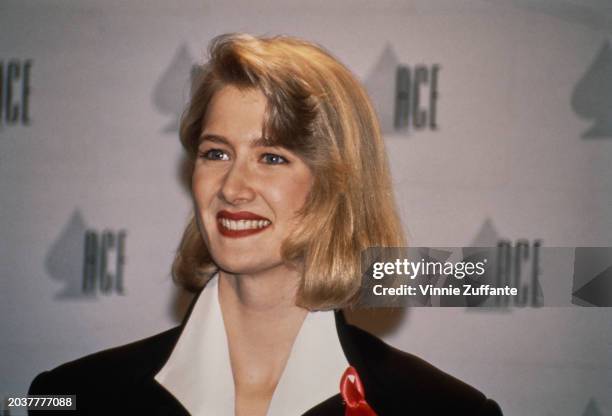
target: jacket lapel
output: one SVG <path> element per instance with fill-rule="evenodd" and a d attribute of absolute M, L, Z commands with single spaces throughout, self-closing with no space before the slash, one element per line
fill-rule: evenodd
<path fill-rule="evenodd" d="M 125 413 L 142 414 L 147 414 L 157 416 L 189 416 L 190 414 L 177 399 L 154 378 L 168 360 L 182 333 L 198 299 L 202 292 L 201 290 L 192 300 L 186 313 L 180 325 L 168 331 L 164 334 L 163 339 L 156 347 L 154 351 L 149 351 L 153 358 L 151 361 L 154 363 L 149 372 L 147 377 L 143 381 L 135 395 L 135 399 L 131 401 L 132 405 L 131 412 Z"/>
<path fill-rule="evenodd" d="M 385 392 L 376 381 L 376 376 L 368 364 L 367 344 L 362 341 L 377 340 L 376 338 L 357 328 L 349 324 L 341 310 L 335 310 L 336 328 L 340 342 L 346 358 L 350 365 L 356 369 L 363 384 L 366 395 L 367 402 L 372 405 L 375 409 L 382 408 L 384 401 L 383 397 Z M 341 395 L 337 394 L 329 398 L 306 412 L 303 416 L 344 416 L 345 412 L 345 406 Z M 340 386 L 340 381 L 342 374 L 338 374 L 338 386 Z"/>
<path fill-rule="evenodd" d="M 130 406 L 135 413 L 142 413 L 156 415 L 189 416 L 188 412 L 175 397 L 156 381 L 154 377 L 168 360 L 187 322 L 199 295 L 192 301 L 188 312 L 180 325 L 164 334 L 163 341 L 159 343 L 155 350 L 150 352 L 154 364 L 134 395 L 134 400 L 130 400 Z M 367 401 L 375 407 L 381 396 L 374 378 L 369 369 L 366 358 L 359 347 L 359 333 L 355 333 L 356 328 L 347 323 L 343 313 L 338 310 L 335 315 L 337 333 L 345 356 L 350 365 L 356 368 L 365 388 Z M 341 395 L 338 393 L 315 406 L 306 412 L 303 416 L 344 416 L 345 408 Z M 342 374 L 337 374 L 338 387 Z"/>

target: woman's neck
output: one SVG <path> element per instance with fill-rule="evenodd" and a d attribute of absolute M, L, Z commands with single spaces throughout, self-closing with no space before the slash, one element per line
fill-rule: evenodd
<path fill-rule="evenodd" d="M 254 408 L 262 408 L 264 415 L 286 365 L 291 349 L 308 311 L 295 305 L 295 296 L 299 280 L 299 273 L 283 266 L 257 275 L 234 275 L 221 271 L 219 278 L 219 300 L 227 336 L 236 394 L 236 415 L 241 414 L 240 408 L 250 409 L 252 415 Z M 258 405 L 252 401 L 261 401 Z"/>
<path fill-rule="evenodd" d="M 292 310 L 303 309 L 295 306 L 295 297 L 299 281 L 299 271 L 280 266 L 257 274 L 231 274 L 220 270 L 220 301 L 225 302 L 227 306 L 251 313 L 273 313 L 279 310 Z"/>

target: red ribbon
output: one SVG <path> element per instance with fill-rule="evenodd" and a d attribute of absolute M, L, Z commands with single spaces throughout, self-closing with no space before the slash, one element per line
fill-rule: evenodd
<path fill-rule="evenodd" d="M 361 381 L 355 367 L 349 366 L 342 376 L 340 383 L 340 391 L 346 406 L 345 407 L 345 416 L 378 416 L 365 400 L 365 392 Z"/>

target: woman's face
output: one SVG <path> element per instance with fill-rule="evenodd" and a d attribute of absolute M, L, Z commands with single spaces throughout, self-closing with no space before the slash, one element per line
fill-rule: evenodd
<path fill-rule="evenodd" d="M 227 85 L 214 95 L 204 118 L 202 136 L 193 176 L 192 187 L 196 208 L 196 214 L 204 240 L 216 264 L 224 271 L 240 274 L 253 274 L 283 266 L 280 251 L 282 243 L 294 229 L 297 222 L 296 213 L 304 204 L 313 182 L 313 176 L 307 165 L 293 153 L 284 148 L 267 146 L 262 137 L 262 132 L 266 102 L 265 96 L 257 89 L 241 90 Z"/>

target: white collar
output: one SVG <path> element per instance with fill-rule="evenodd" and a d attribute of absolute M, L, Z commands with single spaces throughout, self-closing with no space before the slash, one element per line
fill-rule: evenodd
<path fill-rule="evenodd" d="M 213 277 L 199 297 L 183 330 L 168 360 L 154 378 L 178 399 L 181 404 L 194 416 L 207 415 L 234 416 L 234 385 L 225 330 L 218 298 L 218 278 Z M 336 330 L 333 312 L 310 312 L 307 316 L 294 343 L 290 356 L 272 398 L 268 412 L 268 416 L 300 415 L 314 406 L 339 392 L 340 377 L 349 365 L 341 347 Z"/>

